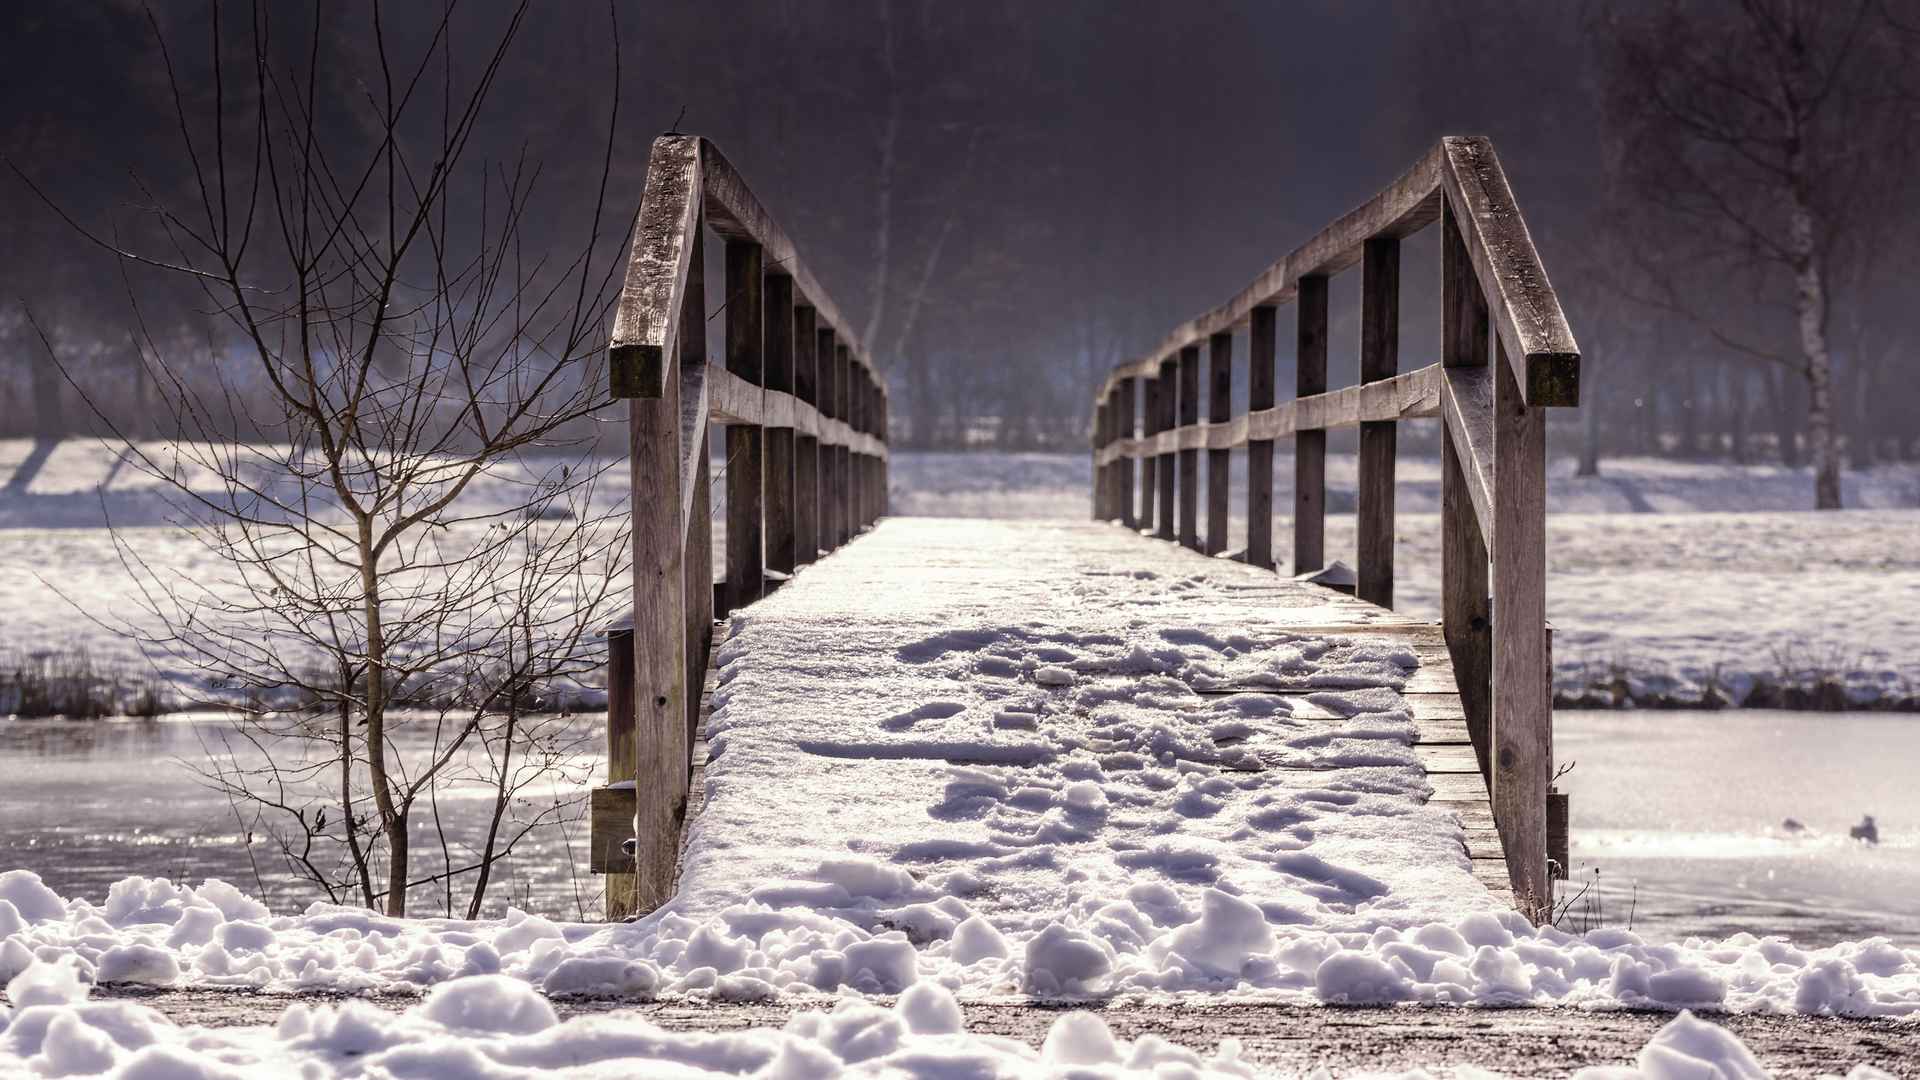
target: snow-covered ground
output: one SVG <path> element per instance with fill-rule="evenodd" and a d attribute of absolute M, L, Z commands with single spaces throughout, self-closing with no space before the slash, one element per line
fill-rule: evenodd
<path fill-rule="evenodd" d="M 1420 677 L 1415 653 L 1290 628 L 1328 618 L 1318 590 L 1268 587 L 1261 571 L 1160 545 L 1133 572 L 1112 571 L 1114 549 L 1141 546 L 1110 527 L 895 519 L 745 614 L 722 654 L 703 813 L 695 822 L 679 894 L 658 912 L 631 924 L 564 924 L 514 911 L 501 921 L 399 920 L 326 904 L 279 916 L 232 887 L 128 878 L 101 898 L 61 898 L 24 870 L 0 875 L 0 976 L 73 955 L 94 980 L 368 990 L 420 987 L 471 974 L 506 974 L 554 994 L 589 993 L 752 1001 L 783 994 L 894 994 L 932 983 L 967 997 L 1227 994 L 1272 1001 L 1690 1007 L 1898 1016 L 1920 1013 L 1920 951 L 1877 940 L 1818 946 L 1750 935 L 1659 944 L 1617 927 L 1579 935 L 1530 925 L 1483 890 L 1469 870 L 1459 818 L 1429 797 L 1402 691 Z M 1278 682 L 1307 693 L 1199 694 Z"/>
<path fill-rule="evenodd" d="M 1811 478 L 1808 470 L 1640 459 L 1607 460 L 1599 477 L 1576 477 L 1571 460 L 1560 459 L 1549 467 L 1549 616 L 1555 626 L 1557 689 L 1564 700 L 1694 703 L 1710 692 L 1739 705 L 1759 686 L 1766 705 L 1825 708 L 1820 684 L 1831 682 L 1853 703 L 1914 708 L 1920 695 L 1920 541 L 1920 466 L 1892 465 L 1844 474 L 1846 512 L 1811 513 Z M 1089 513 L 1090 463 L 1086 455 L 900 453 L 892 464 L 893 512 L 964 517 L 1075 518 Z M 1396 469 L 1396 607 L 1422 617 L 1439 617 L 1439 473 L 1436 461 L 1403 455 Z M 1355 456 L 1336 454 L 1329 458 L 1327 544 L 1330 557 L 1353 563 Z M 1277 447 L 1274 546 L 1281 560 L 1290 554 L 1292 460 L 1284 441 Z M 1230 549 L 1244 544 L 1245 463 L 1236 453 L 1231 478 Z"/>
<path fill-rule="evenodd" d="M 1831 683 L 1855 704 L 1901 705 L 1920 700 L 1920 553 L 1920 466 L 1892 465 L 1844 474 L 1847 512 L 1807 512 L 1812 480 L 1806 470 L 1638 459 L 1608 460 L 1599 478 L 1579 478 L 1565 459 L 1551 463 L 1549 490 L 1549 614 L 1556 627 L 1557 686 L 1564 700 L 1687 703 L 1711 693 L 1737 704 L 1761 687 L 1756 703 L 1790 707 L 1823 706 L 1821 683 Z M 108 512 L 125 540 L 156 566 L 215 581 L 221 568 L 197 542 L 166 524 L 173 516 L 155 483 L 97 439 L 68 439 L 38 462 L 27 440 L 0 440 L 0 612 L 0 660 L 41 650 L 82 648 L 102 666 L 145 670 L 137 651 L 54 595 L 55 586 L 91 613 L 121 613 L 133 587 L 102 521 Z M 894 514 L 956 517 L 1085 519 L 1091 466 L 1086 455 L 899 452 L 892 458 L 891 499 Z M 1423 617 L 1438 617 L 1438 463 L 1407 454 L 1397 468 L 1396 598 L 1399 608 Z M 1328 551 L 1352 563 L 1354 456 L 1335 453 L 1329 461 Z M 1233 456 L 1231 545 L 1245 536 L 1244 454 Z M 520 498 L 522 478 L 502 477 L 470 495 L 481 506 Z M 1290 506 L 1291 458 L 1283 441 L 1276 461 L 1276 508 Z M 598 499 L 622 499 L 625 477 L 617 467 L 607 475 Z M 1291 518 L 1275 522 L 1276 554 L 1286 557 Z M 717 517 L 725 488 L 716 480 Z"/>
<path fill-rule="evenodd" d="M 177 1026 L 151 1008 L 126 1000 L 89 1001 L 87 985 L 70 963 L 43 963 L 17 977 L 8 987 L 15 1011 L 0 1007 L 0 1074 L 46 1076 L 106 1074 L 156 1080 L 224 1080 L 263 1073 L 321 1080 L 330 1077 L 429 1077 L 440 1080 L 540 1077 L 642 1077 L 665 1080 L 751 1076 L 760 1080 L 832 1080 L 837 1077 L 904 1078 L 1057 1078 L 1061 1080 L 1205 1080 L 1263 1075 L 1233 1040 L 1199 1051 L 1154 1035 L 1120 1040 L 1095 1013 L 1061 1014 L 1036 1048 L 1020 1040 L 970 1031 L 955 997 L 935 984 L 918 984 L 889 1004 L 850 998 L 795 1014 L 783 1027 L 676 1033 L 616 1012 L 559 1021 L 549 1001 L 523 982 L 496 975 L 471 976 L 437 986 L 417 1005 L 395 1014 L 355 1001 L 290 1005 L 274 1027 L 203 1028 Z M 1733 1034 L 1682 1011 L 1650 1039 L 1631 1065 L 1582 1069 L 1575 1080 L 1744 1080 L 1766 1076 L 1762 1064 Z M 1437 1064 L 1440 1075 L 1497 1077 L 1484 1069 Z M 1891 1074 L 1860 1064 L 1847 1073 L 1848 1080 L 1882 1080 Z M 1428 1080 L 1433 1071 L 1371 1071 L 1370 1076 Z"/>

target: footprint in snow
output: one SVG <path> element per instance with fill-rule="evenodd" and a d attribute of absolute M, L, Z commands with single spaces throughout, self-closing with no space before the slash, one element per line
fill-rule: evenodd
<path fill-rule="evenodd" d="M 911 728 L 920 721 L 930 719 L 942 719 L 956 715 L 964 711 L 966 707 L 963 703 L 951 701 L 933 701 L 881 721 L 879 726 L 889 731 L 903 731 Z"/>

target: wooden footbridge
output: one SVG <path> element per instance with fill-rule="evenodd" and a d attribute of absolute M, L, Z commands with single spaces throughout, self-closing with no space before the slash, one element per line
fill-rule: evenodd
<path fill-rule="evenodd" d="M 902 634 L 962 631 L 1020 615 L 1057 628 L 1176 612 L 1298 638 L 1390 643 L 1418 660 L 1397 691 L 1413 721 L 1412 751 L 1435 802 L 1458 814 L 1460 850 L 1433 850 L 1537 919 L 1551 910 L 1552 878 L 1565 864 L 1566 801 L 1554 793 L 1549 633 L 1545 618 L 1545 409 L 1577 404 L 1579 354 L 1492 147 L 1484 138 L 1445 138 L 1391 185 L 1281 259 L 1228 302 L 1176 328 L 1153 353 L 1115 369 L 1093 397 L 1093 517 L 1101 523 L 986 531 L 971 545 L 936 538 L 968 534 L 880 521 L 887 509 L 887 392 L 884 378 L 778 225 L 714 145 L 693 135 L 656 140 L 609 353 L 613 393 L 631 400 L 634 618 L 610 634 L 608 786 L 593 792 L 593 869 L 608 874 L 610 917 L 653 909 L 675 894 L 683 834 L 702 799 L 689 780 L 707 764 L 702 728 L 719 621 L 782 586 L 749 620 L 795 635 L 834 626 L 835 674 L 803 664 L 771 675 L 824 695 L 886 682 L 913 658 Z M 1396 423 L 1414 417 L 1443 418 L 1443 621 L 1434 626 L 1392 612 Z M 1275 571 L 1273 473 L 1276 440 L 1294 439 L 1293 572 L 1325 566 L 1325 432 L 1359 427 L 1358 538 L 1352 596 Z M 1402 371 L 1398 338 L 1402 240 L 1438 225 L 1444 325 L 1437 364 Z M 1359 384 L 1328 391 L 1328 280 L 1358 264 L 1362 280 Z M 709 424 L 726 425 L 725 575 L 712 586 Z M 1247 453 L 1247 545 L 1227 560 L 1229 454 Z M 1277 309 L 1298 305 L 1295 397 L 1276 400 Z M 1312 721 L 1316 683 L 1208 684 L 1204 692 L 1279 695 L 1295 720 Z M 837 825 L 809 820 L 789 838 L 776 824 L 759 840 L 769 876 L 785 872 L 779 853 Z M 876 746 L 958 762 L 968 750 L 884 741 L 887 706 L 836 723 L 872 723 Z M 767 814 L 728 817 L 778 822 L 791 794 L 774 785 L 726 795 L 756 801 Z M 724 247 L 719 297 L 710 290 L 703 251 L 710 230 Z M 886 815 L 850 787 L 846 824 Z M 709 360 L 707 327 L 715 311 L 724 326 L 724 363 Z M 1185 581 L 1206 582 L 1208 607 L 1183 610 Z M 1247 412 L 1233 415 L 1235 367 L 1247 373 Z M 1251 768 L 1332 768 L 1272 754 Z M 1199 489 L 1200 452 L 1208 454 L 1206 491 Z"/>

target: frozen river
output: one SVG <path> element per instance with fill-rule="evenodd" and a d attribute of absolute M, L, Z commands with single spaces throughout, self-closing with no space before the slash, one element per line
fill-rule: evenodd
<path fill-rule="evenodd" d="M 1749 710 L 1721 712 L 1563 712 L 1556 718 L 1558 757 L 1578 764 L 1561 782 L 1572 793 L 1574 890 L 1588 888 L 1563 924 L 1626 926 L 1655 939 L 1779 932 L 1811 944 L 1883 934 L 1909 946 L 1920 942 L 1920 788 L 1911 779 L 1920 757 L 1920 715 L 1812 714 Z M 317 895 L 291 878 L 257 837 L 251 854 L 232 806 L 198 781 L 186 765 L 204 761 L 209 748 L 231 752 L 221 721 L 176 718 L 158 721 L 0 721 L 0 869 L 31 868 L 62 894 L 102 898 L 111 881 L 134 873 L 191 880 L 219 876 L 257 893 L 256 869 L 275 909 L 296 910 Z M 571 870 L 584 856 L 584 833 L 575 811 L 564 825 L 543 825 L 519 848 L 487 910 L 498 913 L 507 902 L 564 919 L 597 909 L 597 879 Z M 466 843 L 481 827 L 485 798 L 455 793 L 441 802 L 455 845 Z M 1846 828 L 1868 812 L 1877 816 L 1883 841 L 1875 848 L 1848 839 Z M 591 773 L 598 732 L 583 718 L 577 777 Z M 422 820 L 415 851 L 438 862 L 437 838 Z M 415 911 L 438 915 L 438 896 L 415 896 Z M 1799 834 L 1780 828 L 1789 816 L 1809 827 Z M 577 796 L 584 784 L 555 792 Z"/>

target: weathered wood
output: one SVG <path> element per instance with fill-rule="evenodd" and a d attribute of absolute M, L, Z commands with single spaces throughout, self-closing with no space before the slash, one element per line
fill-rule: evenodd
<path fill-rule="evenodd" d="M 1219 424 L 1204 423 L 1163 433 L 1116 441 L 1099 455 L 1102 462 L 1168 453 L 1187 448 L 1230 449 L 1307 432 L 1359 426 L 1368 422 L 1382 422 L 1442 416 L 1445 375 L 1437 363 L 1388 378 L 1293 400 Z"/>
<path fill-rule="evenodd" d="M 865 456 L 850 451 L 850 469 L 847 486 L 848 527 L 851 534 L 858 534 L 868 521 L 865 516 L 868 494 L 865 479 Z M 848 424 L 857 433 L 864 433 L 866 401 L 866 372 L 855 366 L 850 366 L 846 396 Z"/>
<path fill-rule="evenodd" d="M 794 459 L 794 555 L 796 567 L 812 563 L 818 556 L 819 540 L 818 493 L 818 463 L 820 442 L 817 435 L 797 434 Z M 800 305 L 795 312 L 794 394 L 801 403 L 811 408 L 817 400 L 817 361 L 819 342 L 816 308 Z"/>
<path fill-rule="evenodd" d="M 707 362 L 704 328 L 704 271 L 700 243 L 689 243 L 678 324 L 688 330 L 668 339 L 677 366 L 666 369 L 661 396 L 629 400 L 635 662 L 635 783 L 646 796 L 637 800 L 632 834 L 636 840 L 632 911 L 650 911 L 671 897 L 674 851 L 686 795 L 687 744 L 683 719 L 687 706 L 686 659 L 685 528 L 692 504 L 682 504 L 690 478 L 686 462 L 705 460 L 704 443 L 683 447 L 681 400 L 683 379 L 700 377 Z M 696 415 L 689 444 L 704 440 L 705 415 Z M 696 218 L 689 233 L 697 241 L 701 226 Z"/>
<path fill-rule="evenodd" d="M 1491 522 L 1492 397 L 1488 365 L 1488 311 L 1462 240 L 1451 205 L 1442 214 L 1442 361 L 1446 374 L 1442 439 L 1442 608 L 1446 640 L 1460 690 L 1465 717 L 1485 782 L 1493 784 L 1492 613 L 1489 599 L 1487 522 Z"/>
<path fill-rule="evenodd" d="M 764 431 L 766 568 L 789 574 L 796 568 L 795 430 L 791 425 L 769 425 Z M 794 388 L 795 343 L 796 327 L 792 278 L 785 275 L 771 273 L 765 278 L 764 385 L 769 392 L 791 393 Z"/>
<path fill-rule="evenodd" d="M 662 136 L 651 147 L 646 182 L 611 332 L 609 351 L 610 390 L 615 398 L 661 398 L 668 392 L 669 355 L 680 335 L 691 261 L 697 258 L 701 242 L 701 194 L 703 183 L 697 136 Z M 704 313 L 691 319 L 692 333 L 703 333 Z"/>
<path fill-rule="evenodd" d="M 607 630 L 606 689 L 609 707 L 606 725 L 607 784 L 632 783 L 636 778 L 637 752 L 634 703 L 635 656 L 631 621 Z M 633 914 L 633 860 L 621 849 L 621 843 L 633 833 L 634 803 L 629 796 L 625 806 L 604 823 L 596 813 L 592 823 L 606 831 L 591 833 L 592 855 L 612 866 L 611 854 L 618 854 L 625 868 L 599 871 L 610 875 L 605 883 L 607 919 L 618 921 Z"/>
<path fill-rule="evenodd" d="M 606 916 L 609 921 L 622 921 L 633 916 L 632 887 L 636 859 L 624 850 L 625 841 L 630 837 L 637 805 L 637 790 L 630 785 L 589 789 L 588 815 L 589 831 L 588 869 L 590 873 L 606 875 Z"/>
<path fill-rule="evenodd" d="M 1531 407 L 1578 405 L 1580 354 L 1490 141 L 1482 137 L 1449 137 L 1441 140 L 1445 158 L 1442 181 L 1483 296 L 1487 298 L 1494 329 L 1504 349 L 1503 360 L 1511 365 L 1524 402 Z"/>
<path fill-rule="evenodd" d="M 1230 462 L 1231 450 L 1222 448 L 1208 450 L 1207 528 L 1204 552 L 1211 555 L 1226 551 L 1228 546 L 1228 513 Z M 1227 423 L 1232 417 L 1232 334 L 1218 333 L 1209 338 L 1209 420 L 1216 425 Z"/>
<path fill-rule="evenodd" d="M 714 232 L 729 239 L 749 239 L 763 246 L 767 265 L 794 278 L 796 291 L 807 298 L 817 310 L 819 323 L 844 328 L 854 324 L 843 318 L 829 296 L 813 277 L 791 240 L 716 146 L 704 139 L 697 140 L 706 220 Z M 848 347 L 852 363 L 870 372 L 876 369 L 863 344 L 844 330 L 839 334 L 839 344 Z M 661 141 L 672 138 L 694 138 L 687 136 L 663 136 Z"/>
<path fill-rule="evenodd" d="M 1159 486 L 1159 517 L 1156 535 L 1161 540 L 1174 541 L 1177 535 L 1175 525 L 1175 452 L 1164 449 L 1159 455 L 1157 467 L 1157 478 Z M 1177 359 L 1170 357 L 1160 362 L 1158 379 L 1160 388 L 1160 429 L 1163 434 L 1177 427 L 1179 389 L 1178 384 L 1179 365 Z"/>
<path fill-rule="evenodd" d="M 1436 145 L 1384 190 L 1324 228 L 1266 270 L 1228 302 L 1177 327 L 1150 357 L 1164 356 L 1221 332 L 1229 332 L 1246 324 L 1254 307 L 1285 304 L 1295 298 L 1301 281 L 1308 276 L 1330 277 L 1360 260 L 1363 242 L 1373 237 L 1409 237 L 1437 219 L 1443 199 L 1439 189 L 1444 147 Z M 1109 378 L 1153 372 L 1152 358 L 1117 367 Z"/>
<path fill-rule="evenodd" d="M 1178 514 L 1178 539 L 1183 546 L 1196 550 L 1200 549 L 1198 529 L 1198 449 L 1184 448 L 1178 451 Z M 1200 359 L 1198 345 L 1192 345 L 1180 350 L 1178 357 L 1178 425 L 1190 429 L 1200 420 Z"/>
<path fill-rule="evenodd" d="M 819 466 L 818 509 L 820 527 L 820 549 L 830 552 L 838 548 L 842 540 L 836 515 L 835 491 L 840 481 L 840 458 L 837 446 L 822 440 Z M 839 422 L 836 410 L 838 397 L 837 386 L 839 367 L 837 360 L 838 336 L 831 327 L 821 327 L 818 332 L 818 357 L 817 361 L 818 409 L 830 422 Z"/>
<path fill-rule="evenodd" d="M 1156 521 L 1156 496 L 1158 485 L 1156 473 L 1157 456 L 1149 452 L 1139 456 L 1141 494 L 1140 511 L 1134 527 L 1138 530 L 1153 529 Z M 1160 385 L 1157 377 L 1142 376 L 1138 380 L 1144 388 L 1140 438 L 1144 441 L 1153 438 L 1159 431 Z"/>
<path fill-rule="evenodd" d="M 1555 880 L 1567 880 L 1570 875 L 1570 808 L 1568 794 L 1551 788 L 1548 794 L 1547 819 L 1547 849 L 1551 875 Z"/>
<path fill-rule="evenodd" d="M 755 424 L 729 423 L 726 427 L 726 612 L 760 600 L 764 586 L 763 525 L 764 472 L 762 428 Z M 762 248 L 754 241 L 734 239 L 725 244 L 726 283 L 725 346 L 727 372 L 750 386 L 759 387 L 764 376 L 764 298 Z"/>
<path fill-rule="evenodd" d="M 1135 438 L 1139 406 L 1138 392 L 1141 379 L 1130 377 L 1121 381 L 1119 388 L 1118 428 L 1115 441 Z M 1135 485 L 1134 466 L 1131 460 L 1122 459 L 1117 465 L 1118 502 L 1122 524 L 1129 528 L 1136 528 L 1138 523 L 1135 507 Z"/>
<path fill-rule="evenodd" d="M 1297 574 L 1319 569 L 1325 565 L 1325 457 L 1326 437 L 1323 430 L 1300 431 L 1295 437 L 1293 573 Z M 1296 396 L 1302 398 L 1323 393 L 1327 387 L 1328 308 L 1328 280 L 1325 276 L 1311 275 L 1299 280 L 1296 361 Z"/>
<path fill-rule="evenodd" d="M 843 545 L 853 537 L 855 530 L 853 515 L 854 504 L 851 492 L 853 481 L 853 457 L 848 446 L 835 447 L 836 466 L 833 499 L 833 519 L 838 544 Z M 836 418 L 851 427 L 852 363 L 849 348 L 843 339 L 836 344 L 835 357 L 834 405 Z"/>
<path fill-rule="evenodd" d="M 692 471 L 693 505 L 683 543 L 685 549 L 683 583 L 685 615 L 685 654 L 688 688 L 703 685 L 715 610 L 713 575 L 711 496 L 711 455 L 706 444 L 711 435 L 703 417 L 693 438 L 700 444 L 696 462 Z M 689 734 L 697 721 L 700 704 L 698 694 L 689 692 L 685 701 Z"/>
<path fill-rule="evenodd" d="M 1272 550 L 1274 441 L 1270 439 L 1250 439 L 1248 443 L 1248 537 L 1245 560 L 1251 565 L 1270 568 L 1275 565 Z M 1276 399 L 1277 309 L 1271 305 L 1258 305 L 1251 311 L 1249 322 L 1249 414 L 1272 408 Z"/>
<path fill-rule="evenodd" d="M 1359 598 L 1391 609 L 1393 605 L 1395 514 L 1394 490 L 1397 438 L 1397 423 L 1372 421 L 1361 423 L 1358 462 L 1357 511 L 1356 594 Z M 1368 240 L 1364 246 L 1361 305 L 1360 379 L 1364 385 L 1389 378 L 1398 373 L 1399 285 L 1400 241 L 1391 237 Z"/>
<path fill-rule="evenodd" d="M 1493 629 L 1493 804 L 1508 853 L 1515 895 L 1535 919 L 1547 917 L 1553 890 L 1547 874 L 1546 833 L 1547 789 L 1552 770 L 1551 690 L 1546 655 L 1545 568 L 1545 412 L 1527 406 L 1505 355 L 1494 362 L 1496 484 L 1491 545 L 1495 607 Z"/>

